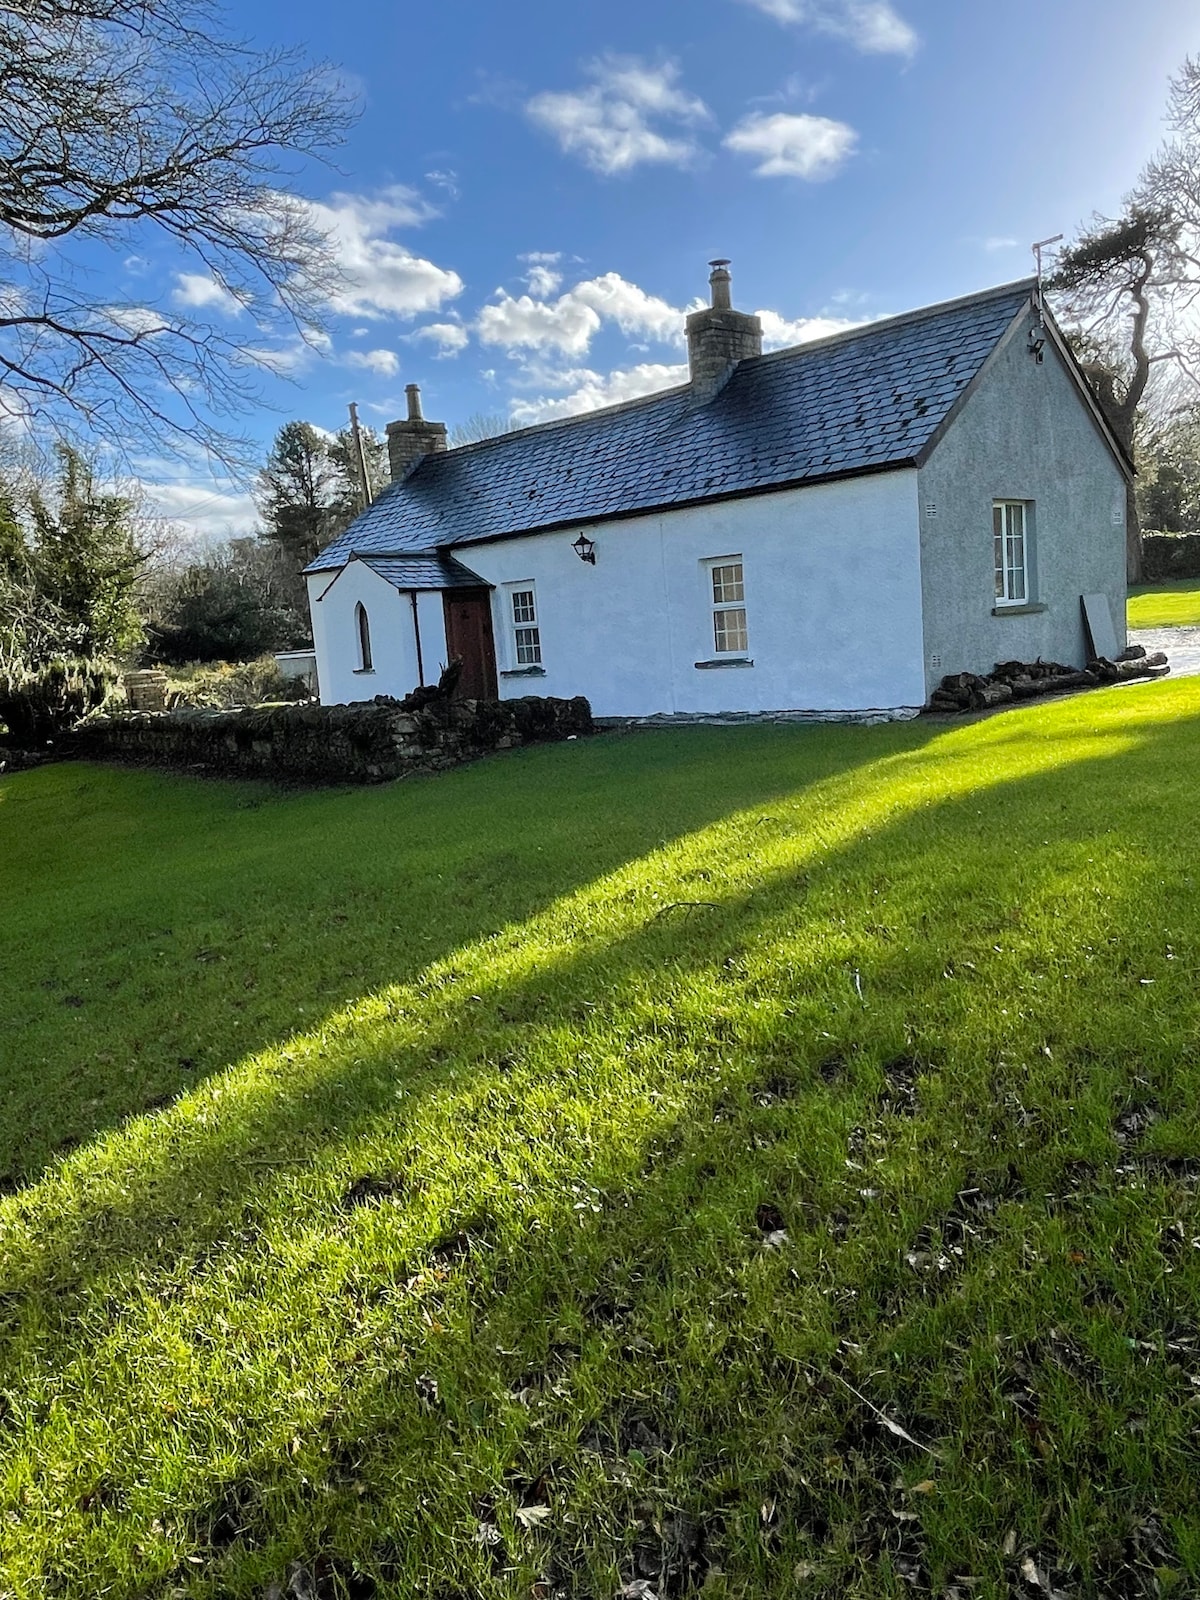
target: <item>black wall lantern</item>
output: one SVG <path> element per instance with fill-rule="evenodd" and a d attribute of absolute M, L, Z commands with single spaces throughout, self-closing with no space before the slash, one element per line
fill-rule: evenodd
<path fill-rule="evenodd" d="M 585 535 L 581 533 L 572 546 L 581 560 L 586 563 L 596 565 L 595 543 Z"/>

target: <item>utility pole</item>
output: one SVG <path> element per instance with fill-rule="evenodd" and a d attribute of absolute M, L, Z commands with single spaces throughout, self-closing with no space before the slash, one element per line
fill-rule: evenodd
<path fill-rule="evenodd" d="M 350 402 L 349 409 L 351 427 L 359 468 L 364 510 L 372 504 L 373 499 L 359 423 L 356 403 Z"/>

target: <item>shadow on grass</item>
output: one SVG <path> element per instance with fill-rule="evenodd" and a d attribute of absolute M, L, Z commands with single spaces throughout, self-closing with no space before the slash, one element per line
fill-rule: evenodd
<path fill-rule="evenodd" d="M 925 729 L 894 728 L 868 733 L 840 728 L 810 738 L 791 730 L 708 731 L 597 740 L 522 752 L 431 779 L 366 791 L 273 793 L 264 787 L 72 764 L 30 773 L 0 784 L 5 922 L 0 947 L 0 1190 L 28 1181 L 48 1162 L 136 1112 L 163 1106 L 238 1060 L 368 992 L 403 982 L 454 949 L 527 919 L 560 896 L 730 812 L 924 740 Z"/>
<path fill-rule="evenodd" d="M 288 1564 L 324 1552 L 399 1593 L 611 1592 L 612 1567 L 682 1593 L 718 1560 L 761 1593 L 787 1593 L 794 1565 L 820 1549 L 832 1582 L 879 1561 L 900 1581 L 910 1558 L 947 1580 L 953 1549 L 995 1566 L 1012 1515 L 1083 1552 L 1113 1492 L 1149 1496 L 1178 1521 L 1187 1492 L 1168 1480 L 1181 1433 L 1156 1412 L 1129 1484 L 1128 1439 L 1090 1445 L 1091 1490 L 1070 1463 L 1012 1435 L 994 1336 L 1027 1343 L 1083 1304 L 1084 1274 L 1029 1270 L 1030 1232 L 1048 1249 L 1058 1223 L 1043 1206 L 1013 1221 L 976 1277 L 918 1274 L 903 1252 L 980 1172 L 1005 1173 L 1014 1199 L 1061 1186 L 1066 1165 L 1109 1147 L 1112 1103 L 1141 1073 L 1166 1104 L 1190 1089 L 1177 1047 L 1195 1021 L 1184 975 L 1157 968 L 1158 995 L 1141 987 L 1147 953 L 1129 928 L 1173 927 L 1187 860 L 1171 854 L 1193 722 L 1025 749 L 1026 770 L 971 768 L 959 737 L 814 788 L 801 813 L 734 815 L 665 851 L 648 878 L 631 863 L 516 929 L 480 943 L 198 1091 L 187 1105 L 112 1137 L 6 1207 L 4 1388 L 49 1394 L 4 1430 L 36 1451 L 19 1474 L 30 1503 L 61 1502 L 67 1591 L 139 1595 L 153 1571 L 190 1592 L 255 1595 Z M 940 1451 L 938 1472 L 962 1480 L 913 1527 L 893 1480 L 929 1463 L 854 1398 L 865 1389 Z M 1196 1273 L 1183 1272 L 1130 1314 L 1130 1332 L 1195 1307 Z M 701 1521 L 707 1542 L 658 1528 L 659 1556 L 645 1555 L 647 1493 Z M 187 1377 L 157 1388 L 138 1363 L 176 1339 L 187 1345 Z M 921 1080 L 923 1107 L 905 1118 L 886 1097 L 894 1063 Z M 236 1431 L 221 1449 L 186 1397 L 211 1390 Z M 300 1386 L 281 1410 L 278 1359 L 255 1365 L 273 1331 Z M 778 1208 L 791 1248 L 765 1251 L 759 1208 Z M 86 1399 L 105 1361 L 129 1374 L 100 1407 Z M 149 1552 L 136 1579 L 116 1561 L 124 1529 Z M 99 1499 L 87 1427 L 112 1438 Z M 974 1354 L 951 1384 L 933 1356 L 948 1345 Z M 963 1436 L 963 1393 L 985 1389 L 974 1440 Z M 238 1530 L 223 1546 L 212 1531 L 236 1501 Z M 1103 1439 L 1102 1384 L 1083 1397 Z M 766 1500 L 788 1508 L 787 1529 L 762 1520 Z M 1069 874 L 1079 876 L 1069 922 L 1059 922 Z M 369 1175 L 384 1185 L 353 1205 L 354 1183 Z M 1113 983 L 1128 985 L 1121 1007 L 1101 1004 Z M 554 1526 L 518 1513 L 547 1504 Z M 1030 973 L 1027 948 L 1055 970 Z"/>

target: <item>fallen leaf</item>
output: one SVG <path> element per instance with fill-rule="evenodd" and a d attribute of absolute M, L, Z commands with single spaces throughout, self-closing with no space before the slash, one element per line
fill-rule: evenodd
<path fill-rule="evenodd" d="M 1023 1578 L 1031 1587 L 1045 1591 L 1049 1591 L 1049 1584 L 1045 1574 L 1041 1572 L 1032 1558 L 1027 1555 L 1022 1561 L 1020 1567 Z"/>
<path fill-rule="evenodd" d="M 515 1513 L 516 1519 L 527 1528 L 533 1528 L 543 1525 L 549 1521 L 552 1515 L 550 1507 L 542 1505 L 535 1505 L 516 1508 Z"/>
<path fill-rule="evenodd" d="M 913 1486 L 910 1492 L 924 1495 L 933 1494 L 936 1490 L 936 1482 L 931 1479 L 927 1479 L 918 1484 Z"/>

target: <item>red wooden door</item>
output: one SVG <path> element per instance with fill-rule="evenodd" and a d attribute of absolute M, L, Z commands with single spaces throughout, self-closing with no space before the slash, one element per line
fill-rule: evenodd
<path fill-rule="evenodd" d="M 498 693 L 494 642 L 489 590 L 445 590 L 444 609 L 448 657 L 461 659 L 463 667 L 457 691 L 459 698 L 496 698 Z"/>

